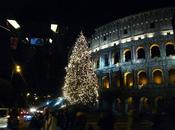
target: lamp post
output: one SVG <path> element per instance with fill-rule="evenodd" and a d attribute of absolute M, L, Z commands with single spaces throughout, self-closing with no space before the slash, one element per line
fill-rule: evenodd
<path fill-rule="evenodd" d="M 20 65 L 16 65 L 16 69 L 15 69 L 17 73 L 21 73 L 21 66 Z"/>

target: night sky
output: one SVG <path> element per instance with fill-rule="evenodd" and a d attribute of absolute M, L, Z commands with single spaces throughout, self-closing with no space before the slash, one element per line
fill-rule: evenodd
<path fill-rule="evenodd" d="M 20 1 L 14 0 L 12 1 L 8 0 L 1 3 L 0 13 L 0 17 L 4 19 L 9 18 L 16 19 L 22 27 L 23 33 L 29 36 L 46 38 L 51 35 L 50 27 L 50 23 L 54 22 L 64 26 L 67 30 L 65 39 L 62 39 L 62 45 L 56 45 L 54 52 L 53 60 L 49 62 L 53 68 L 52 72 L 54 73 L 52 79 L 46 83 L 45 78 L 41 76 L 44 75 L 45 66 L 47 66 L 46 61 L 41 59 L 49 59 L 51 58 L 46 56 L 45 52 L 41 52 L 48 49 L 46 46 L 44 49 L 38 50 L 32 58 L 27 62 L 25 62 L 27 69 L 26 75 L 30 75 L 27 80 L 30 85 L 46 91 L 51 88 L 51 93 L 54 91 L 57 95 L 57 88 L 63 86 L 63 81 L 65 74 L 64 68 L 67 63 L 68 54 L 71 48 L 74 43 L 77 36 L 81 29 L 84 31 L 85 36 L 89 37 L 93 32 L 95 28 L 112 21 L 129 15 L 153 9 L 164 7 L 175 6 L 175 1 L 171 0 L 112 0 L 106 0 L 102 1 L 98 0 L 54 0 L 26 0 Z"/>

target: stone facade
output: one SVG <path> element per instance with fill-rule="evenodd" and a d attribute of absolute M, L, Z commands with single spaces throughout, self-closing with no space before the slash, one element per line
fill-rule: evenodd
<path fill-rule="evenodd" d="M 95 32 L 90 41 L 90 46 L 94 63 L 94 67 L 96 72 L 99 79 L 100 104 L 99 107 L 103 109 L 110 107 L 112 107 L 115 112 L 119 113 L 123 112 L 126 113 L 135 109 L 141 111 L 145 111 L 150 112 L 157 111 L 163 107 L 159 107 L 164 101 L 169 99 L 175 95 L 175 47 L 172 23 L 172 19 L 175 12 L 175 8 L 163 8 L 134 15 L 122 18 L 95 29 Z"/>

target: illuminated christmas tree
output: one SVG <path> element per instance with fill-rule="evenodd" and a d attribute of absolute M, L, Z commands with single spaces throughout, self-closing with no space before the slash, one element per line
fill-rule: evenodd
<path fill-rule="evenodd" d="M 87 41 L 83 34 L 82 35 L 82 31 L 79 37 L 76 42 L 71 54 L 68 65 L 66 68 L 66 72 L 65 81 L 63 89 L 63 94 L 66 99 L 72 104 L 92 105 L 96 104 L 98 101 L 98 80 L 96 75 L 94 72 L 93 68 L 93 64 L 91 60 L 90 50 L 89 50 Z"/>

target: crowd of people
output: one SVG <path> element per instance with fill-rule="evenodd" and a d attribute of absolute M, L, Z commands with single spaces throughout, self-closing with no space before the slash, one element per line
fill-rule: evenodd
<path fill-rule="evenodd" d="M 77 114 L 73 112 L 69 112 L 67 109 L 54 111 L 46 108 L 43 113 L 44 114 L 39 113 L 35 113 L 29 125 L 29 128 L 32 130 L 83 130 L 85 129 L 86 121 L 86 116 L 82 113 Z"/>
<path fill-rule="evenodd" d="M 28 130 L 95 130 L 93 126 L 87 123 L 87 115 L 83 112 L 75 110 L 76 111 L 72 111 L 72 109 L 68 110 L 69 109 L 54 110 L 46 108 L 45 108 L 43 112 L 44 113 L 36 113 L 38 112 L 33 113 L 33 116 L 28 126 Z M 112 117 L 112 116 L 111 112 L 107 112 L 105 113 L 103 112 L 100 116 L 100 118 L 97 124 L 99 126 L 100 130 L 105 130 L 110 129 L 108 130 L 113 130 L 113 126 L 114 120 Z M 12 111 L 9 119 L 8 128 L 11 130 L 19 130 L 19 121 L 17 117 L 19 115 L 15 109 L 14 111 Z"/>

